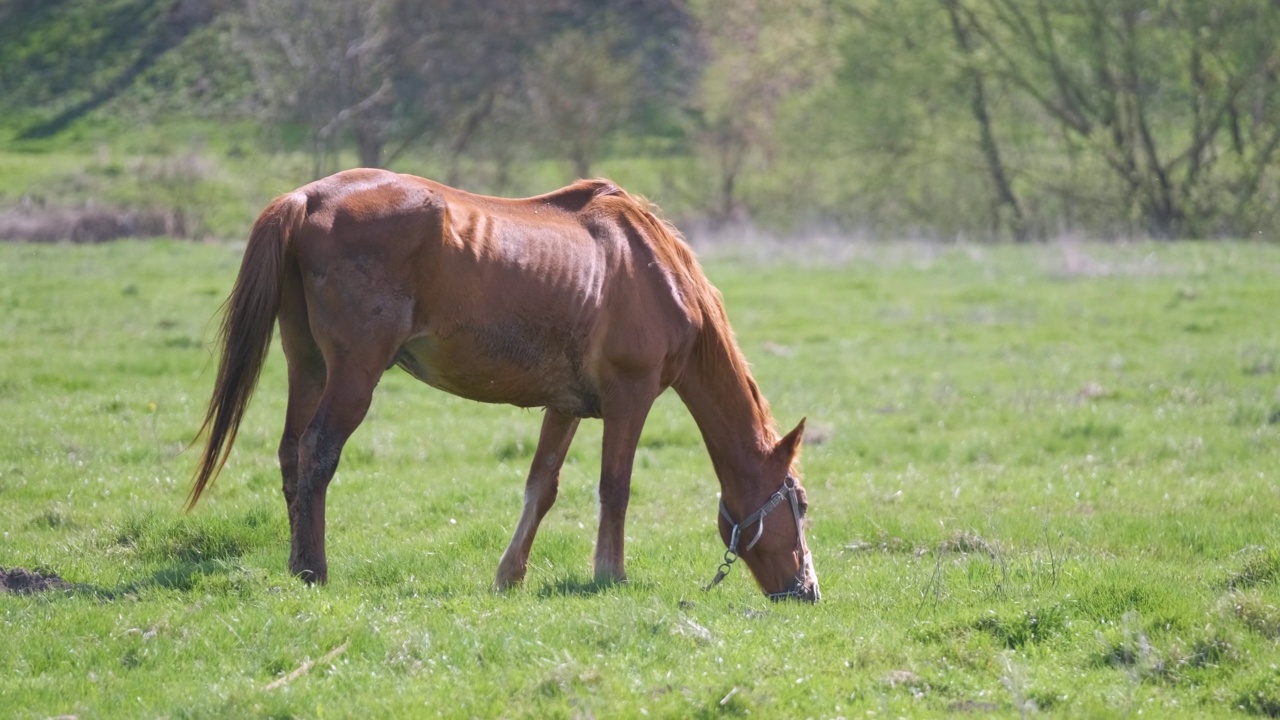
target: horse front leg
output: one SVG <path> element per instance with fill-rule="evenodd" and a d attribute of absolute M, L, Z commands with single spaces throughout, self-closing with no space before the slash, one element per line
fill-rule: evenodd
<path fill-rule="evenodd" d="M 510 543 L 503 555 L 498 567 L 495 582 L 495 589 L 503 590 L 522 581 L 526 575 L 529 556 L 540 522 L 555 502 L 558 491 L 559 473 L 579 422 L 577 418 L 547 408 L 526 484 L 523 509 Z"/>
<path fill-rule="evenodd" d="M 600 515 L 597 541 L 593 560 L 594 578 L 597 583 L 623 582 L 626 578 L 624 563 L 625 520 L 630 494 L 630 485 L 634 459 L 642 428 L 650 408 L 657 395 L 650 383 L 635 383 L 615 385 L 602 409 L 603 420 L 602 463 L 599 489 Z"/>

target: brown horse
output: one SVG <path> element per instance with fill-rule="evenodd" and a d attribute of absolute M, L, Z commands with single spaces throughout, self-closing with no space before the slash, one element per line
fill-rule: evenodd
<path fill-rule="evenodd" d="M 208 437 L 187 505 L 190 510 L 225 463 L 264 361 L 277 318 L 288 367 L 289 396 L 279 456 L 291 530 L 289 569 L 309 583 L 328 580 L 324 535 L 325 496 L 345 442 L 363 420 L 382 372 L 396 365 L 431 386 L 471 400 L 546 408 L 541 433 L 528 477 L 523 511 L 496 573 L 499 590 L 522 581 L 538 525 L 556 499 L 560 467 L 581 418 L 601 418 L 604 422 L 598 538 L 593 561 L 597 582 L 624 580 L 624 527 L 634 457 L 645 418 L 658 394 L 674 386 L 701 430 L 722 489 L 720 532 L 729 546 L 726 564 L 741 555 L 767 595 L 818 600 L 817 581 L 804 540 L 802 518 L 807 502 L 795 467 L 804 421 L 782 439 L 732 334 L 718 291 L 708 282 L 689 247 L 645 203 L 604 180 L 581 181 L 549 194 L 518 200 L 477 196 L 413 176 L 365 168 L 339 173 L 277 198 L 257 217 L 235 285 L 224 309 L 218 375 L 202 429 Z M 793 512 L 767 515 L 785 499 Z"/>

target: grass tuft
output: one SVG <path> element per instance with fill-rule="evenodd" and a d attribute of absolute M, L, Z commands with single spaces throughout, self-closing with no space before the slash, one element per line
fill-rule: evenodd
<path fill-rule="evenodd" d="M 1224 596 L 1219 605 L 1227 614 L 1239 621 L 1250 630 L 1268 639 L 1280 639 L 1280 609 L 1257 590 L 1233 591 Z"/>
<path fill-rule="evenodd" d="M 1263 717 L 1276 718 L 1280 717 L 1280 679 L 1275 672 L 1257 673 L 1242 683 L 1242 687 L 1233 702 L 1236 708 L 1248 714 Z"/>
<path fill-rule="evenodd" d="M 1011 649 L 1018 649 L 1030 644 L 1040 644 L 1059 634 L 1069 626 L 1069 618 L 1064 608 L 1056 606 L 1017 613 L 1009 616 L 992 615 L 980 618 L 971 625 L 974 629 L 987 633 L 1001 646 Z"/>
<path fill-rule="evenodd" d="M 1226 588 L 1234 590 L 1244 590 L 1260 586 L 1273 584 L 1280 576 L 1280 549 L 1272 548 L 1259 548 L 1249 553 L 1242 563 L 1240 569 L 1230 575 L 1226 582 Z"/>
<path fill-rule="evenodd" d="M 31 528 L 56 530 L 60 529 L 69 530 L 78 526 L 71 516 L 69 509 L 61 503 L 56 503 L 31 519 L 29 524 Z"/>
<path fill-rule="evenodd" d="M 938 545 L 938 552 L 966 554 L 977 553 L 993 558 L 999 558 L 1001 554 L 996 544 L 985 539 L 972 530 L 956 530 L 949 537 Z"/>

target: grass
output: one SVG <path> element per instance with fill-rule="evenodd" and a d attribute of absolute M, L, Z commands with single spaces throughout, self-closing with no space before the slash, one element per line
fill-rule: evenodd
<path fill-rule="evenodd" d="M 887 244 L 708 249 L 707 270 L 724 294 L 740 340 L 784 430 L 809 416 L 804 468 L 814 516 L 810 539 L 825 598 L 817 607 L 768 603 L 741 570 L 710 594 L 701 592 L 723 550 L 714 529 L 716 483 L 692 422 L 674 397 L 661 398 L 642 437 L 628 527 L 628 585 L 595 586 L 590 579 L 600 424 L 585 423 L 567 461 L 559 500 L 540 533 L 525 586 L 498 596 L 488 586 L 515 521 L 540 419 L 538 413 L 456 400 L 393 371 L 385 376 L 368 419 L 350 442 L 329 500 L 330 586 L 307 589 L 286 574 L 287 528 L 274 455 L 283 409 L 283 359 L 274 350 L 230 465 L 196 513 L 180 514 L 195 453 L 184 451 L 211 387 L 210 322 L 238 267 L 238 245 L 157 242 L 75 246 L 0 246 L 0 567 L 46 568 L 74 584 L 73 591 L 0 596 L 0 696 L 13 717 L 595 716 L 608 717 L 1065 715 L 1280 715 L 1280 338 L 1274 333 L 1280 248 L 1250 244 L 988 247 Z"/>

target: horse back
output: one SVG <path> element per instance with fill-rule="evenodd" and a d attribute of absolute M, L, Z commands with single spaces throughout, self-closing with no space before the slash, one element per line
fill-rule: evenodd
<path fill-rule="evenodd" d="M 297 253 L 313 324 L 335 336 L 376 335 L 387 365 L 397 364 L 421 380 L 457 395 L 483 401 L 554 407 L 577 416 L 599 415 L 601 394 L 619 374 L 652 376 L 663 386 L 670 385 L 691 345 L 697 319 L 690 307 L 689 268 L 674 267 L 670 244 L 679 238 L 662 237 L 651 214 L 608 180 L 581 181 L 556 192 L 515 201 L 474 195 L 419 178 L 381 171 L 359 170 L 339 174 L 303 188 L 308 200 L 308 216 L 299 237 Z M 329 345 L 350 345 L 352 341 L 334 336 Z"/>

